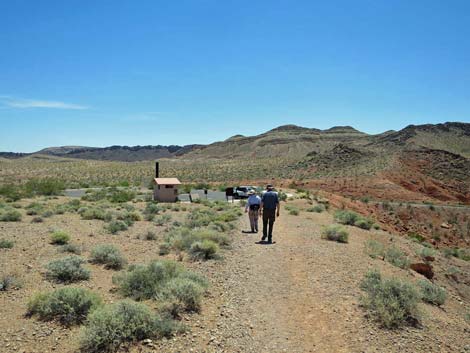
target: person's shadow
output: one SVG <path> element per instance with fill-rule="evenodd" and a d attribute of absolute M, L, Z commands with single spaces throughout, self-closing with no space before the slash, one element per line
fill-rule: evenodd
<path fill-rule="evenodd" d="M 276 243 L 275 241 L 269 242 L 264 240 L 260 240 L 260 241 L 255 242 L 255 244 L 262 245 L 272 245 Z"/>

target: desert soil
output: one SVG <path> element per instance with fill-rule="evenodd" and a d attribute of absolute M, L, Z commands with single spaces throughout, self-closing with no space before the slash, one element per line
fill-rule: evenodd
<path fill-rule="evenodd" d="M 211 286 L 200 313 L 185 316 L 182 320 L 188 328 L 187 332 L 170 339 L 141 342 L 129 348 L 131 352 L 377 352 L 470 352 L 470 326 L 463 317 L 470 309 L 468 286 L 453 285 L 443 273 L 452 265 L 468 276 L 470 268 L 467 262 L 457 259 L 448 259 L 438 255 L 435 262 L 436 282 L 448 290 L 449 298 L 442 308 L 420 303 L 423 316 L 421 327 L 408 327 L 398 330 L 384 330 L 367 317 L 359 302 L 362 293 L 358 285 L 368 269 L 379 268 L 384 276 L 395 276 L 412 282 L 422 278 L 419 274 L 394 267 L 383 260 L 371 258 L 364 253 L 364 242 L 370 238 L 400 247 L 413 257 L 418 244 L 382 231 L 367 231 L 348 226 L 350 237 L 348 245 L 320 239 L 321 227 L 333 223 L 333 216 L 327 212 L 321 214 L 304 212 L 308 206 L 304 200 L 290 201 L 302 210 L 299 216 L 289 215 L 284 209 L 275 224 L 274 245 L 256 244 L 261 235 L 241 233 L 247 226 L 246 216 L 240 220 L 240 229 L 234 234 L 232 249 L 225 251 L 223 260 L 195 263 L 184 260 L 186 266 L 204 274 L 210 279 Z M 58 325 L 24 317 L 26 304 L 33 292 L 58 287 L 43 279 L 43 265 L 51 259 L 64 256 L 46 241 L 51 228 L 58 227 L 68 230 L 75 241 L 89 249 L 97 243 L 112 243 L 120 247 L 131 263 L 147 262 L 158 257 L 158 242 L 146 241 L 136 238 L 152 226 L 147 222 L 137 222 L 130 230 L 116 236 L 111 236 L 103 231 L 101 221 L 81 221 L 77 215 L 62 215 L 46 220 L 45 224 L 33 224 L 24 220 L 20 224 L 6 223 L 0 225 L 2 233 L 16 241 L 15 249 L 0 251 L 0 264 L 6 271 L 18 273 L 24 282 L 22 288 L 0 294 L 0 352 L 73 352 L 77 350 L 78 328 L 66 329 Z M 111 281 L 113 272 L 94 265 L 87 265 L 92 271 L 92 280 L 78 284 L 99 292 L 108 303 L 119 300 Z M 180 212 L 174 219 L 182 218 L 184 214 Z"/>

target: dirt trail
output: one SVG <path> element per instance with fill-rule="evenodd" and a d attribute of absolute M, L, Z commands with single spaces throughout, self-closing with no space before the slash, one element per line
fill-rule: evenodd
<path fill-rule="evenodd" d="M 362 293 L 359 284 L 367 270 L 378 266 L 385 275 L 412 279 L 416 274 L 396 268 L 383 261 L 374 260 L 364 254 L 364 242 L 372 236 L 369 232 L 350 227 L 350 240 L 347 245 L 320 239 L 321 226 L 332 223 L 332 216 L 328 213 L 291 216 L 284 212 L 275 224 L 274 245 L 257 245 L 260 235 L 246 234 L 236 240 L 232 251 L 227 255 L 223 265 L 213 273 L 218 273 L 219 294 L 215 293 L 213 305 L 218 307 L 203 323 L 210 333 L 194 352 L 326 352 L 462 352 L 470 342 L 464 338 L 467 334 L 462 328 L 462 324 L 451 318 L 451 311 L 455 315 L 461 308 L 458 302 L 448 302 L 445 312 L 429 306 L 424 310 L 432 312 L 424 317 L 422 328 L 407 327 L 402 330 L 392 331 L 381 329 L 365 317 L 365 313 L 359 305 L 359 299 Z M 377 236 L 386 237 L 386 233 Z"/>
<path fill-rule="evenodd" d="M 261 245 L 255 243 L 261 236 L 248 234 L 242 240 L 235 257 L 228 259 L 227 283 L 239 283 L 231 289 L 231 301 L 225 306 L 237 317 L 235 321 L 231 315 L 222 315 L 218 326 L 227 326 L 229 332 L 238 333 L 242 328 L 247 335 L 243 337 L 244 343 L 237 337 L 221 338 L 222 345 L 227 351 L 260 352 L 348 352 L 346 339 L 342 337 L 343 327 L 328 306 L 327 294 L 320 279 L 323 275 L 318 274 L 321 268 L 315 269 L 315 258 L 314 239 L 319 237 L 320 226 L 311 222 L 310 227 L 300 229 L 299 219 L 291 216 L 283 215 L 276 221 L 274 238 L 276 245 Z M 326 257 L 320 261 L 331 262 Z M 310 233 L 305 235 L 306 230 Z"/>

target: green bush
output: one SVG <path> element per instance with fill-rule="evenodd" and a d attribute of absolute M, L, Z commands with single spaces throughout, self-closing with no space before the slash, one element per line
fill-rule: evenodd
<path fill-rule="evenodd" d="M 423 247 L 418 250 L 417 251 L 417 255 L 423 259 L 425 259 L 429 257 L 434 257 L 436 252 L 434 251 L 436 250 L 427 247 Z"/>
<path fill-rule="evenodd" d="M 79 324 L 85 321 L 88 314 L 99 307 L 102 302 L 99 296 L 92 292 L 84 288 L 64 287 L 49 293 L 40 293 L 35 295 L 28 303 L 28 315 L 32 316 L 37 315 L 40 320 L 48 321 L 57 320 L 67 326 Z"/>
<path fill-rule="evenodd" d="M 119 232 L 119 231 L 123 231 L 128 229 L 128 224 L 125 222 L 121 220 L 114 220 L 116 221 L 111 221 L 107 227 L 106 228 L 110 233 L 115 234 Z"/>
<path fill-rule="evenodd" d="M 37 202 L 33 202 L 25 207 L 27 216 L 28 215 L 37 215 L 41 214 L 44 210 L 44 205 Z"/>
<path fill-rule="evenodd" d="M 367 254 L 372 258 L 376 258 L 384 255 L 384 246 L 381 242 L 374 240 L 368 240 L 365 245 L 366 251 Z"/>
<path fill-rule="evenodd" d="M 95 220 L 93 219 L 102 220 L 109 220 L 111 214 L 107 214 L 104 209 L 98 208 L 89 208 L 85 207 L 79 209 L 78 212 L 84 220 Z"/>
<path fill-rule="evenodd" d="M 452 256 L 461 259 L 465 261 L 470 261 L 470 250 L 466 249 L 452 248 L 446 248 L 442 250 L 445 257 L 450 257 Z"/>
<path fill-rule="evenodd" d="M 131 266 L 127 272 L 118 274 L 113 277 L 113 281 L 118 287 L 121 294 L 136 300 L 157 299 L 163 301 L 168 301 L 174 299 L 175 293 L 171 287 L 174 280 L 179 279 L 184 279 L 191 282 L 200 287 L 203 292 L 207 288 L 207 283 L 203 278 L 186 270 L 179 264 L 173 261 L 154 261 L 147 265 L 141 265 Z M 192 305 L 190 308 L 189 301 L 185 307 L 186 310 L 192 310 Z M 197 298 L 193 300 L 198 300 L 201 298 Z"/>
<path fill-rule="evenodd" d="M 440 306 L 445 303 L 447 297 L 447 293 L 445 289 L 439 286 L 434 284 L 427 280 L 421 280 L 417 282 L 420 290 L 422 300 L 429 303 Z"/>
<path fill-rule="evenodd" d="M 122 254 L 119 249 L 112 245 L 105 244 L 99 245 L 94 248 L 91 252 L 90 262 L 98 264 L 103 264 L 106 268 L 113 269 L 117 270 L 122 268 L 126 265 L 127 261 Z"/>
<path fill-rule="evenodd" d="M 61 181 L 55 179 L 47 178 L 45 179 L 32 179 L 27 182 L 24 186 L 25 193 L 29 196 L 37 196 L 42 195 L 46 196 L 59 195 L 62 193 L 65 188 L 65 184 Z"/>
<path fill-rule="evenodd" d="M 136 194 L 136 193 L 131 190 L 120 189 L 118 190 L 111 190 L 108 196 L 108 200 L 113 203 L 122 203 L 126 202 L 131 201 L 135 198 Z"/>
<path fill-rule="evenodd" d="M 325 239 L 335 241 L 342 243 L 347 243 L 349 234 L 345 228 L 339 225 L 328 225 L 322 229 L 322 233 L 321 235 L 323 239 Z"/>
<path fill-rule="evenodd" d="M 323 205 L 316 205 L 314 206 L 309 208 L 308 207 L 306 211 L 309 212 L 321 213 L 326 210 L 325 209 Z"/>
<path fill-rule="evenodd" d="M 197 241 L 192 244 L 189 250 L 189 253 L 192 259 L 195 260 L 201 259 L 202 260 L 207 260 L 217 258 L 218 253 L 219 249 L 218 245 L 213 241 L 209 240 L 205 240 L 201 241 Z"/>
<path fill-rule="evenodd" d="M 0 239 L 0 249 L 9 249 L 13 248 L 14 244 L 14 242 L 10 240 L 4 239 Z"/>
<path fill-rule="evenodd" d="M 171 244 L 167 243 L 161 243 L 159 247 L 159 255 L 163 256 L 169 254 L 171 250 Z"/>
<path fill-rule="evenodd" d="M 390 328 L 398 327 L 406 323 L 413 324 L 418 322 L 420 314 L 418 310 L 419 295 L 411 284 L 394 279 L 382 279 L 380 273 L 376 271 L 369 271 L 365 276 L 361 284 L 361 289 L 365 291 L 366 295 L 361 298 L 361 303 L 369 313 L 369 315 L 379 322 L 383 327 Z"/>
<path fill-rule="evenodd" d="M 299 215 L 299 209 L 295 207 L 291 207 L 288 211 L 288 214 L 291 215 L 295 215 L 295 216 Z"/>
<path fill-rule="evenodd" d="M 23 196 L 23 193 L 21 189 L 18 185 L 8 184 L 3 184 L 5 185 L 0 185 L 0 195 L 4 196 L 6 200 L 11 201 L 16 201 L 20 200 Z"/>
<path fill-rule="evenodd" d="M 80 340 L 80 348 L 82 352 L 89 353 L 114 352 L 118 350 L 122 344 L 135 342 L 150 338 L 168 337 L 178 329 L 178 324 L 174 321 L 167 318 L 161 318 L 155 315 L 146 305 L 127 300 L 123 300 L 114 304 L 104 306 L 96 310 L 90 314 L 85 326 L 81 333 Z"/>
<path fill-rule="evenodd" d="M 336 221 L 341 224 L 348 225 L 354 225 L 356 221 L 357 221 L 361 218 L 357 213 L 350 211 L 344 210 L 340 210 L 336 212 L 334 216 Z"/>
<path fill-rule="evenodd" d="M 393 265 L 400 268 L 405 269 L 409 268 L 410 264 L 410 260 L 409 259 L 404 252 L 397 248 L 393 246 L 392 246 L 385 251 L 384 257 L 386 261 L 387 261 Z"/>
<path fill-rule="evenodd" d="M 154 221 L 155 225 L 160 226 L 162 226 L 170 222 L 172 218 L 171 215 L 165 214 L 158 217 L 155 217 Z"/>
<path fill-rule="evenodd" d="M 14 209 L 8 208 L 4 208 L 6 209 L 0 209 L 0 221 L 5 222 L 16 222 L 21 221 L 22 216 L 20 212 Z"/>
<path fill-rule="evenodd" d="M 70 240 L 70 235 L 63 231 L 59 230 L 55 231 L 50 235 L 51 242 L 52 244 L 61 245 L 67 244 Z"/>
<path fill-rule="evenodd" d="M 46 266 L 47 271 L 46 276 L 50 279 L 60 282 L 64 282 L 68 283 L 82 280 L 86 280 L 90 278 L 90 271 L 86 269 L 81 266 L 86 261 L 81 258 L 77 256 L 69 256 L 64 258 L 52 261 Z"/>
<path fill-rule="evenodd" d="M 359 217 L 354 223 L 354 226 L 361 228 L 361 229 L 370 230 L 374 223 L 374 221 L 368 218 Z"/>
<path fill-rule="evenodd" d="M 75 244 L 65 244 L 59 249 L 63 252 L 71 253 L 75 254 L 80 255 L 82 251 L 81 247 Z"/>

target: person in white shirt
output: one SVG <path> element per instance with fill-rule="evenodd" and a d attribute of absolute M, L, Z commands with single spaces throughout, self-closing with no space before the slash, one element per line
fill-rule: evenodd
<path fill-rule="evenodd" d="M 258 225 L 259 211 L 261 203 L 261 198 L 255 194 L 255 191 L 251 190 L 248 193 L 249 197 L 246 204 L 245 209 L 245 213 L 247 213 L 248 212 L 251 229 L 252 234 L 253 233 L 258 233 Z"/>

